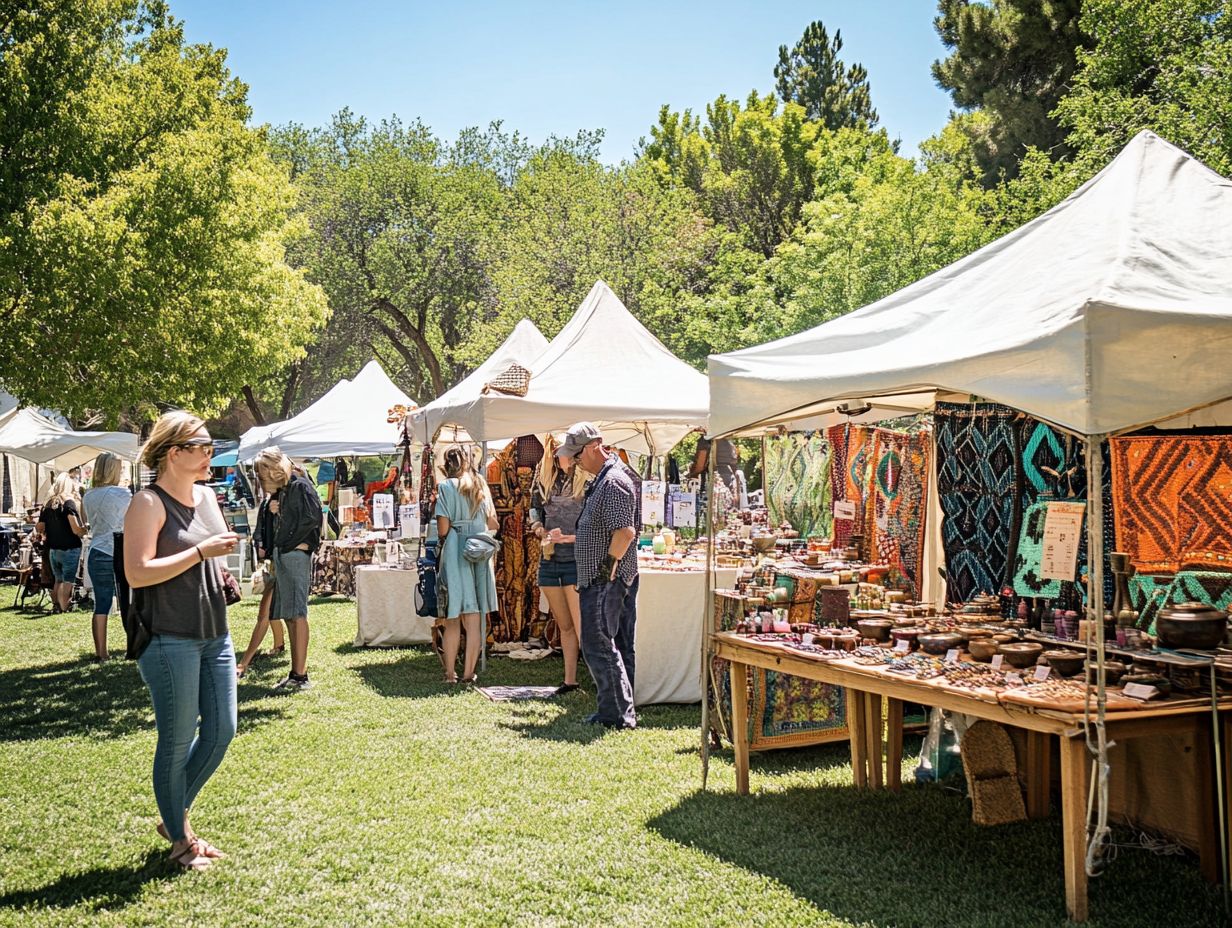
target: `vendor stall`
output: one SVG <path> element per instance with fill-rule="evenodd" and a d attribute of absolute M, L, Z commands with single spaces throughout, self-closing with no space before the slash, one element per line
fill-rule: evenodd
<path fill-rule="evenodd" d="M 385 647 L 431 643 L 433 619 L 420 617 L 414 608 L 418 575 L 414 568 L 397 568 L 367 564 L 356 567 L 353 572 L 358 618 L 358 629 L 353 643 L 357 647 Z"/>
<path fill-rule="evenodd" d="M 1127 652 L 1143 679 L 1114 688 L 1106 638 L 1105 566 L 1106 438 L 1226 402 L 1232 395 L 1232 371 L 1210 361 L 1210 348 L 1232 333 L 1232 213 L 1232 184 L 1150 133 L 1141 133 L 1109 166 L 1065 201 L 1009 236 L 879 302 L 794 337 L 710 359 L 712 436 L 758 432 L 772 425 L 899 402 L 931 390 L 935 399 L 990 400 L 1039 419 L 1039 444 L 1013 445 L 1010 454 L 1022 478 L 1036 450 L 1061 461 L 1039 467 L 1046 492 L 1022 509 L 1013 554 L 975 551 L 965 565 L 954 564 L 959 583 L 983 585 L 1005 563 L 1015 615 L 1007 619 L 997 596 L 960 605 L 957 614 L 993 617 L 1014 640 L 997 642 L 994 659 L 1023 660 L 1032 678 L 1019 686 L 998 666 L 980 670 L 962 655 L 991 645 L 964 644 L 949 615 L 885 617 L 901 644 L 851 656 L 843 649 L 813 642 L 820 630 L 771 632 L 766 645 L 803 649 L 804 657 L 757 650 L 722 633 L 709 638 L 717 653 L 730 659 L 738 764 L 742 768 L 745 666 L 770 667 L 875 695 L 848 697 L 858 784 L 880 778 L 880 697 L 915 701 L 1059 738 L 1062 763 L 1066 905 L 1074 921 L 1087 918 L 1086 860 L 1099 861 L 1106 847 L 1111 799 L 1109 741 L 1164 731 L 1190 731 L 1201 742 L 1194 771 L 1203 804 L 1224 796 L 1212 787 L 1205 740 L 1224 727 L 1209 720 L 1230 706 L 1216 688 L 1217 643 L 1227 624 L 1208 615 L 1169 615 L 1170 622 L 1214 630 L 1196 667 L 1176 667 L 1148 636 L 1135 637 Z M 1137 534 L 1139 559 L 1183 566 L 1174 555 L 1186 518 L 1178 506 L 1149 509 L 1158 500 L 1176 499 L 1172 477 L 1162 477 L 1169 488 L 1116 511 L 1119 542 L 1123 517 L 1136 504 L 1157 528 Z M 996 479 L 957 486 L 950 518 L 976 512 L 996 523 Z M 1122 465 L 1145 486 L 1169 469 Z M 1226 534 L 1231 523 L 1224 513 L 1203 515 L 1202 528 Z M 958 451 L 971 459 L 995 466 L 996 446 Z M 1172 459 L 1172 470 L 1219 457 L 1205 452 Z M 1091 759 L 1097 772 L 1088 824 L 1085 779 Z M 941 696 L 925 688 L 935 676 L 964 692 Z M 916 659 L 908 653 L 925 639 L 941 660 Z M 992 788 L 1011 803 L 1018 788 L 1007 780 Z M 1076 596 L 1071 609 L 1056 608 L 1067 582 Z M 1212 874 L 1210 834 L 1201 839 L 1205 869 Z M 1027 800 L 1038 808 L 1039 752 L 1031 763 L 1038 789 Z M 1057 681 L 1076 661 L 1083 679 Z M 944 626 L 910 629 L 902 619 Z M 1080 559 L 1089 564 L 1089 578 L 1076 575 Z M 1218 557 L 1219 544 L 1204 544 L 1203 551 Z M 1046 627 L 1041 601 L 1053 603 Z M 961 540 L 978 549 L 979 534 Z M 971 788 L 978 819 L 980 791 Z M 1208 477 L 1223 480 L 1221 464 Z M 1044 648 L 1062 652 L 1042 660 Z"/>

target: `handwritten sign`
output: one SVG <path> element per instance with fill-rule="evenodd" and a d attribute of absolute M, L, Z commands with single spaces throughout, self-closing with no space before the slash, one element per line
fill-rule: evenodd
<path fill-rule="evenodd" d="M 657 480 L 643 480 L 642 484 L 641 505 L 642 509 L 641 520 L 643 525 L 662 525 L 665 520 L 666 492 L 666 482 Z"/>
<path fill-rule="evenodd" d="M 909 651 L 910 643 L 907 639 L 899 639 L 896 643 L 894 651 L 904 653 Z"/>
<path fill-rule="evenodd" d="M 1035 669 L 1034 678 L 1035 682 L 1043 682 L 1047 680 L 1051 671 L 1051 667 L 1047 665 L 1037 665 Z"/>
<path fill-rule="evenodd" d="M 1049 502 L 1047 506 L 1044 525 L 1041 565 L 1041 578 L 1073 581 L 1077 573 L 1077 558 L 1086 504 L 1074 502 Z"/>
<path fill-rule="evenodd" d="M 390 529 L 394 527 L 394 498 L 392 494 L 378 494 L 372 496 L 372 525 L 374 529 Z"/>
<path fill-rule="evenodd" d="M 419 505 L 415 504 L 403 504 L 398 507 L 398 514 L 400 538 L 407 539 L 419 538 L 420 532 Z"/>
<path fill-rule="evenodd" d="M 946 654 L 944 660 L 945 663 L 958 663 L 959 657 L 959 649 L 955 648 L 953 649 L 949 649 Z"/>
<path fill-rule="evenodd" d="M 1004 659 L 1004 655 L 1000 654 L 997 654 L 992 657 L 991 665 L 994 670 L 998 670 L 1002 667 Z"/>
<path fill-rule="evenodd" d="M 682 493 L 677 496 L 672 505 L 673 525 L 677 527 L 693 527 L 696 523 L 697 516 L 696 511 L 696 498 L 694 493 Z"/>
<path fill-rule="evenodd" d="M 1137 699 L 1148 700 L 1157 695 L 1158 691 L 1156 687 L 1147 684 L 1131 683 L 1126 683 L 1123 689 L 1124 695 Z"/>

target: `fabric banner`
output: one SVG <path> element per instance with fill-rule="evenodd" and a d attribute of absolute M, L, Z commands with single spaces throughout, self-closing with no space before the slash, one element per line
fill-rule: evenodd
<path fill-rule="evenodd" d="M 834 521 L 833 540 L 836 547 L 847 547 L 853 534 L 863 534 L 868 548 L 869 533 L 865 524 L 870 497 L 874 448 L 874 433 L 872 429 L 850 423 L 829 428 L 827 435 L 831 448 L 831 491 L 833 503 L 848 502 L 854 506 L 854 520 L 838 519 Z"/>
<path fill-rule="evenodd" d="M 831 470 L 832 457 L 830 445 L 820 433 L 795 434 L 767 439 L 766 446 L 767 506 L 771 524 L 776 526 L 786 521 L 805 538 L 813 534 L 828 536 L 833 528 Z"/>
<path fill-rule="evenodd" d="M 523 461 L 538 461 L 544 450 L 534 437 L 519 439 L 497 455 L 488 466 L 487 478 L 496 509 L 502 547 L 495 559 L 495 573 L 500 615 L 491 621 L 490 638 L 497 643 L 524 640 L 538 624 L 539 590 L 537 583 L 537 566 L 542 553 L 538 540 L 529 530 L 529 514 L 534 468 Z M 531 443 L 538 446 L 538 459 Z"/>
<path fill-rule="evenodd" d="M 874 558 L 888 566 L 887 587 L 904 590 L 913 600 L 922 594 L 927 495 L 931 436 L 928 432 L 907 433 L 878 429 L 876 435 L 872 490 L 870 494 L 871 516 L 868 524 L 875 537 Z"/>

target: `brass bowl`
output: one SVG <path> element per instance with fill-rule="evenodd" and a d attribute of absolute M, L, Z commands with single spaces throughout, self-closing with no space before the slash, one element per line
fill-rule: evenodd
<path fill-rule="evenodd" d="M 919 646 L 924 652 L 935 655 L 944 655 L 950 650 L 960 647 L 962 640 L 961 636 L 955 633 L 933 633 L 920 635 L 918 639 Z"/>

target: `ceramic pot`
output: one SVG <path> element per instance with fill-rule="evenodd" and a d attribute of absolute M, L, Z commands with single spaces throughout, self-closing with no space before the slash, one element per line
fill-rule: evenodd
<path fill-rule="evenodd" d="M 1214 648 L 1223 642 L 1227 632 L 1227 614 L 1201 603 L 1188 602 L 1161 608 L 1156 619 L 1156 629 L 1161 643 L 1166 647 L 1208 649 Z"/>
<path fill-rule="evenodd" d="M 1013 642 L 1000 645 L 998 651 L 1004 658 L 1005 662 L 1018 669 L 1024 669 L 1034 665 L 1043 650 L 1043 646 L 1036 642 Z"/>

